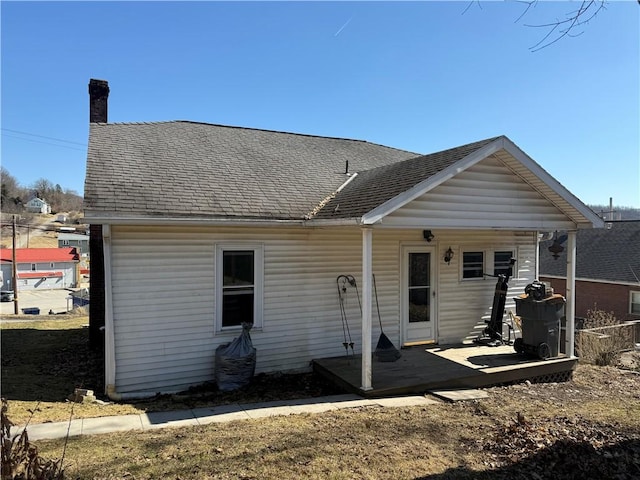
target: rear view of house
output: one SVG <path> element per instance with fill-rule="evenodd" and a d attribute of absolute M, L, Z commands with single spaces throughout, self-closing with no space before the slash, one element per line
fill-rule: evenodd
<path fill-rule="evenodd" d="M 181 121 L 113 124 L 91 122 L 85 188 L 85 220 L 92 225 L 92 241 L 98 238 L 104 260 L 104 310 L 107 391 L 115 396 L 177 391 L 213 378 L 215 348 L 238 336 L 243 320 L 252 322 L 258 372 L 306 370 L 313 359 L 345 355 L 344 343 L 353 343 L 353 353 L 362 358 L 362 390 L 372 389 L 372 344 L 380 333 L 375 304 L 380 306 L 380 322 L 386 335 L 398 346 L 471 342 L 490 315 L 496 275 L 505 272 L 512 258 L 516 260 L 507 308 L 514 310 L 513 298 L 538 276 L 538 234 L 562 229 L 569 232 L 568 251 L 573 251 L 577 229 L 601 227 L 603 221 L 504 135 L 425 155 L 362 141 Z M 335 280 L 342 274 L 355 278 L 360 299 L 352 292 L 344 300 L 344 311 L 350 321 L 347 341 Z M 568 333 L 572 331 L 573 296 L 567 292 Z M 575 256 L 564 264 L 570 284 L 575 272 Z M 573 356 L 573 335 L 569 333 L 562 351 Z M 92 264 L 92 289 L 96 273 Z"/>

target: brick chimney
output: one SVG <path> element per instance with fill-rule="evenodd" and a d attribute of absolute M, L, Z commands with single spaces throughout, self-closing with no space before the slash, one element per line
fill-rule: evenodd
<path fill-rule="evenodd" d="M 92 223 L 89 227 L 89 247 L 91 263 L 90 278 L 89 329 L 89 336 L 90 344 L 94 350 L 103 351 L 104 347 L 104 336 L 101 329 L 105 324 L 105 296 L 104 259 L 102 225 Z M 91 79 L 88 87 L 90 99 L 89 118 L 90 123 L 108 123 L 107 109 L 109 90 L 108 82 L 103 80 Z"/>
<path fill-rule="evenodd" d="M 104 80 L 90 79 L 89 85 L 90 107 L 90 123 L 107 123 L 108 119 L 108 101 L 109 89 L 108 82 Z"/>

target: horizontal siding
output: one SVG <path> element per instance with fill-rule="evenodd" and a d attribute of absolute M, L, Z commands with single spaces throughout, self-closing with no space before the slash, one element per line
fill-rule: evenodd
<path fill-rule="evenodd" d="M 388 226 L 416 226 L 428 224 L 432 227 L 453 228 L 490 228 L 548 230 L 575 228 L 573 222 L 550 202 L 517 175 L 501 161 L 492 155 L 416 199 L 384 218 L 383 223 Z"/>
<path fill-rule="evenodd" d="M 476 338 L 486 326 L 485 321 L 490 319 L 495 287 L 497 279 L 493 277 L 486 277 L 481 280 L 462 280 L 462 251 L 485 251 L 485 274 L 492 270 L 493 252 L 512 250 L 516 255 L 514 274 L 510 281 L 505 308 L 515 313 L 515 303 L 513 298 L 524 292 L 524 287 L 535 279 L 536 265 L 536 257 L 535 238 L 533 233 L 521 233 L 481 231 L 472 233 L 454 232 L 443 233 L 441 243 L 441 259 L 447 248 L 451 247 L 455 254 L 449 266 L 440 259 L 439 266 L 439 283 L 438 312 L 439 326 L 438 337 L 441 344 L 466 342 Z"/>
<path fill-rule="evenodd" d="M 116 388 L 118 392 L 174 391 L 213 379 L 215 348 L 236 338 L 238 332 L 215 332 L 215 247 L 217 243 L 245 242 L 262 245 L 264 253 L 264 282 L 263 327 L 250 332 L 257 351 L 257 372 L 308 369 L 310 359 L 343 355 L 343 329 L 337 293 L 336 277 L 341 274 L 354 275 L 361 290 L 361 233 L 359 229 L 253 229 L 121 227 L 112 227 L 112 279 L 114 328 L 116 351 Z M 460 282 L 457 275 L 459 251 L 450 266 L 442 262 L 443 252 L 451 245 L 455 250 L 467 244 L 487 248 L 491 245 L 518 246 L 522 283 L 526 269 L 536 270 L 526 255 L 534 255 L 533 235 L 475 232 L 471 235 L 455 230 L 434 230 L 438 264 L 438 309 L 436 322 L 441 340 L 464 339 L 490 307 L 495 283 L 492 279 L 474 283 Z M 376 279 L 380 317 L 385 333 L 397 347 L 400 341 L 400 250 L 403 245 L 425 245 L 421 230 L 382 229 L 373 231 L 373 269 Z M 356 354 L 361 348 L 361 314 L 355 291 L 349 288 L 346 305 L 347 319 Z M 380 331 L 377 308 L 374 296 L 372 341 L 375 348 Z"/>

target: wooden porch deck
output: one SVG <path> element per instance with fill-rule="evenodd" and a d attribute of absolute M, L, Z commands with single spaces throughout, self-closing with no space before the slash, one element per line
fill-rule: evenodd
<path fill-rule="evenodd" d="M 346 390 L 366 397 L 377 397 L 416 393 L 423 393 L 430 390 L 473 388 L 484 387 L 527 380 L 536 381 L 557 381 L 569 379 L 575 367 L 577 359 L 564 357 L 542 360 L 516 353 L 512 346 L 505 345 L 496 347 L 484 346 L 472 344 L 444 346 L 432 345 L 401 349 L 402 357 L 394 362 L 379 362 L 374 358 L 372 366 L 372 390 L 366 391 L 361 390 L 361 359 L 360 355 L 326 358 L 313 360 L 313 370 Z"/>

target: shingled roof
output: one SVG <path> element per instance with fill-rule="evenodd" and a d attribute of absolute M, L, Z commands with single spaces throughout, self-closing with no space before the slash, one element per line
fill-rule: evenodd
<path fill-rule="evenodd" d="M 93 218 L 145 217 L 160 218 L 228 218 L 290 220 L 303 220 L 350 177 L 345 174 L 347 160 L 351 172 L 368 170 L 416 157 L 414 153 L 362 141 L 180 121 L 154 123 L 91 124 L 85 185 L 85 216 L 89 221 Z"/>
<path fill-rule="evenodd" d="M 581 229 L 576 232 L 576 278 L 635 284 L 640 285 L 640 221 L 616 221 L 610 223 L 610 228 L 598 229 Z M 548 250 L 553 241 L 540 242 L 540 264 L 539 271 L 541 276 L 549 276 L 566 277 L 566 249 L 557 260 L 552 257 Z M 564 232 L 557 232 L 561 238 Z"/>
<path fill-rule="evenodd" d="M 79 256 L 75 247 L 67 247 L 63 248 L 16 248 L 16 263 L 38 263 L 61 262 L 74 262 L 79 261 Z M 12 262 L 13 257 L 12 249 L 0 249 L 0 260 L 3 262 Z"/>
<path fill-rule="evenodd" d="M 500 137 L 495 137 L 443 151 L 410 159 L 358 173 L 357 177 L 333 197 L 315 217 L 319 219 L 360 217 L 387 201 L 397 196 L 455 163 Z"/>

